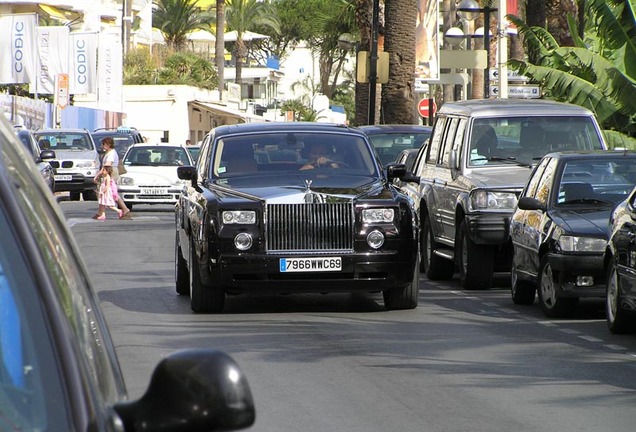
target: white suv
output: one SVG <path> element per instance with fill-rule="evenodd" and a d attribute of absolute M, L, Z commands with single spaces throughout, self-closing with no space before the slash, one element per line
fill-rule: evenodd
<path fill-rule="evenodd" d="M 55 170 L 55 183 L 54 192 L 69 191 L 70 199 L 76 201 L 80 199 L 80 193 L 84 200 L 93 201 L 97 199 L 96 192 L 96 186 L 93 180 L 100 168 L 100 157 L 94 142 L 88 130 L 82 129 L 58 128 L 60 129 L 41 129 L 34 133 L 39 145 L 42 150 L 54 150 L 56 157 L 50 163 Z"/>

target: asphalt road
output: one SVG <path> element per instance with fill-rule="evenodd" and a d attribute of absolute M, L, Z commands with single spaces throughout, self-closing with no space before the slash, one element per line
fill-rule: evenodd
<path fill-rule="evenodd" d="M 192 347 L 221 348 L 237 360 L 248 379 L 256 402 L 257 419 L 250 431 L 269 432 L 305 431 L 310 432 L 354 431 L 367 432 L 447 432 L 458 431 L 570 432 L 591 431 L 632 432 L 636 424 L 636 335 L 614 336 L 607 330 L 601 302 L 584 301 L 574 318 L 566 320 L 545 319 L 537 304 L 527 307 L 513 305 L 504 277 L 498 287 L 483 291 L 462 291 L 457 278 L 447 283 L 431 283 L 422 275 L 419 307 L 411 311 L 384 311 L 381 295 L 274 295 L 230 297 L 223 315 L 193 315 L 187 298 L 176 295 L 174 284 L 174 223 L 172 207 L 136 207 L 131 221 L 118 221 L 112 212 L 104 223 L 91 219 L 96 203 L 61 201 L 61 205 L 85 259 L 109 323 L 132 399 L 142 396 L 156 362 L 171 351 Z"/>

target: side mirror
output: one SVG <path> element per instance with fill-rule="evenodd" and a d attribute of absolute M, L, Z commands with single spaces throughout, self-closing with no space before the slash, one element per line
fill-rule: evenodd
<path fill-rule="evenodd" d="M 202 191 L 198 184 L 197 176 L 198 176 L 196 167 L 188 165 L 184 166 L 177 166 L 177 175 L 179 179 L 184 180 L 190 180 L 193 188 L 195 188 L 198 192 Z"/>
<path fill-rule="evenodd" d="M 42 150 L 39 155 L 40 159 L 44 160 L 51 159 L 55 159 L 56 157 L 56 155 L 54 151 L 52 150 Z"/>
<path fill-rule="evenodd" d="M 522 210 L 536 210 L 545 211 L 545 206 L 541 202 L 534 198 L 530 197 L 521 197 L 518 202 L 518 208 Z"/>
<path fill-rule="evenodd" d="M 450 165 L 451 169 L 455 170 L 459 170 L 460 168 L 460 160 L 457 149 L 452 149 L 450 155 Z"/>
<path fill-rule="evenodd" d="M 126 431 L 143 430 L 180 431 L 186 430 L 192 432 L 240 430 L 252 426 L 255 420 L 255 410 L 252 395 L 247 381 L 235 361 L 224 352 L 213 350 L 185 350 L 173 354 L 161 361 L 154 370 L 149 386 L 145 394 L 137 401 L 116 403 L 113 407 L 123 422 Z"/>

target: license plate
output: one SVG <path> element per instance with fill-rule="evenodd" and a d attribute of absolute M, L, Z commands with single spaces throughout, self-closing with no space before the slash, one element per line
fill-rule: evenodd
<path fill-rule="evenodd" d="M 144 188 L 146 189 L 141 189 L 141 195 L 166 195 L 168 194 L 167 189 Z"/>
<path fill-rule="evenodd" d="M 56 181 L 72 181 L 72 175 L 54 175 L 55 182 Z"/>
<path fill-rule="evenodd" d="M 340 257 L 322 257 L 318 258 L 280 258 L 280 272 L 317 272 L 338 271 L 342 271 L 342 263 Z"/>

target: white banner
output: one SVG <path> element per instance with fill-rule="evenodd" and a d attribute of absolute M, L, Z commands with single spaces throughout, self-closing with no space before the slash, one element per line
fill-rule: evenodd
<path fill-rule="evenodd" d="M 69 28 L 66 26 L 41 26 L 37 28 L 37 38 L 38 56 L 36 80 L 33 81 L 30 86 L 30 93 L 37 94 L 53 94 L 55 87 L 55 78 L 57 74 L 69 74 L 69 46 L 70 42 L 69 33 Z"/>
<path fill-rule="evenodd" d="M 34 80 L 36 67 L 36 38 L 37 14 L 12 14 L 0 16 L 0 84 L 14 84 L 29 83 Z"/>
<path fill-rule="evenodd" d="M 69 92 L 72 94 L 97 94 L 97 59 L 98 33 L 94 32 L 72 32 L 70 35 L 71 46 L 70 51 Z"/>
<path fill-rule="evenodd" d="M 99 38 L 98 63 L 98 75 L 99 79 L 98 92 L 98 108 L 104 110 L 122 112 L 123 83 L 123 73 L 122 66 L 123 58 L 121 36 L 116 33 L 100 33 Z"/>

